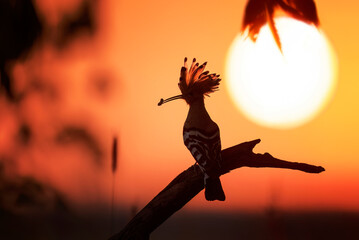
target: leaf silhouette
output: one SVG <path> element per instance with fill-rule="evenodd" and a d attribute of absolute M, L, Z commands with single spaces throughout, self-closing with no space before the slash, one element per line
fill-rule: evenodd
<path fill-rule="evenodd" d="M 313 0 L 249 0 L 246 6 L 244 18 L 243 19 L 241 31 L 243 32 L 248 29 L 248 36 L 254 41 L 256 41 L 259 32 L 262 26 L 268 23 L 276 43 L 280 51 L 282 52 L 282 48 L 279 36 L 275 24 L 274 19 L 274 15 L 276 10 L 281 10 L 289 16 L 300 21 L 317 26 L 319 25 L 319 21 L 317 13 L 316 6 Z"/>

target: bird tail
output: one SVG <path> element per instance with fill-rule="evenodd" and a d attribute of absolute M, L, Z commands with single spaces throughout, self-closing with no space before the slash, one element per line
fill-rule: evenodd
<path fill-rule="evenodd" d="M 205 188 L 205 196 L 206 200 L 211 201 L 217 200 L 221 201 L 224 201 L 225 199 L 225 195 L 219 177 L 215 177 L 215 178 L 210 177 L 206 179 Z"/>

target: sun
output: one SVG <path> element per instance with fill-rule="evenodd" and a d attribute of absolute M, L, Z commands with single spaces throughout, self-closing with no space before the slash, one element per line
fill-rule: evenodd
<path fill-rule="evenodd" d="M 250 119 L 260 125 L 277 128 L 291 128 L 299 126 L 314 118 L 328 101 L 332 95 L 335 85 L 337 66 L 335 54 L 329 42 L 323 33 L 314 26 L 286 17 L 274 19 L 282 45 L 283 55 L 279 50 L 268 25 L 263 26 L 258 35 L 256 43 L 244 34 L 239 34 L 231 45 L 227 59 L 226 70 L 227 87 L 237 107 Z"/>

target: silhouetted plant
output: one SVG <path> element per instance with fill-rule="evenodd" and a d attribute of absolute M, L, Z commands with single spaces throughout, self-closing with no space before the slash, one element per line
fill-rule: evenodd
<path fill-rule="evenodd" d="M 112 174 L 112 189 L 111 208 L 111 227 L 110 231 L 111 235 L 113 233 L 114 219 L 114 210 L 115 192 L 115 176 L 117 168 L 117 154 L 118 150 L 117 141 L 117 137 L 114 137 L 112 145 L 112 162 L 111 166 Z"/>
<path fill-rule="evenodd" d="M 319 19 L 317 13 L 316 6 L 313 0 L 249 0 L 246 6 L 245 12 L 242 25 L 242 32 L 248 29 L 248 36 L 253 40 L 251 41 L 256 41 L 259 32 L 262 26 L 268 23 L 274 38 L 279 49 L 282 50 L 281 42 L 274 21 L 275 11 L 281 10 L 290 17 L 304 22 L 308 24 L 314 24 L 315 26 L 319 26 Z"/>

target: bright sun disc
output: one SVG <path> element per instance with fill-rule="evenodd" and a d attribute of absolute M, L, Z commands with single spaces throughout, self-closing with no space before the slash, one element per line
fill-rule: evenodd
<path fill-rule="evenodd" d="M 263 26 L 255 43 L 247 37 L 240 34 L 236 37 L 229 50 L 227 61 L 227 86 L 232 98 L 241 111 L 251 120 L 261 125 L 279 128 L 289 128 L 296 127 L 307 122 L 316 116 L 331 96 L 334 89 L 337 65 L 335 55 L 328 41 L 322 32 L 315 27 L 293 19 L 283 17 L 274 20 L 276 25 L 282 45 L 283 55 L 279 51 L 268 25 Z"/>

